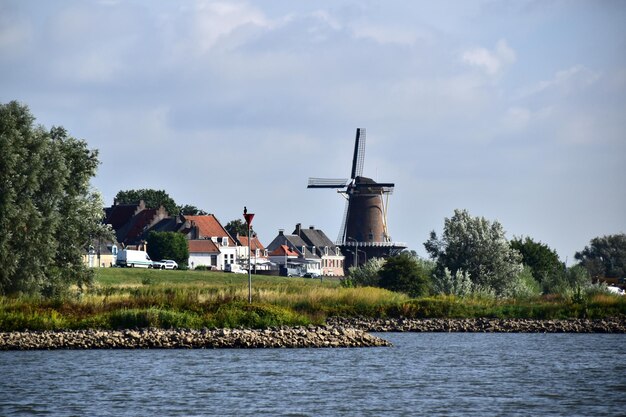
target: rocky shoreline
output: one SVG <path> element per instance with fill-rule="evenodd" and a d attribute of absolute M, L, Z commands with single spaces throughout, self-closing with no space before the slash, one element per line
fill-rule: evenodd
<path fill-rule="evenodd" d="M 0 350 L 41 350 L 64 349 L 160 349 L 183 348 L 327 348 L 350 347 L 377 347 L 392 346 L 389 342 L 357 329 L 328 326 L 309 326 L 307 327 L 283 327 L 268 329 L 221 329 L 213 330 L 169 329 L 109 330 L 35 331 L 0 333 Z"/>
<path fill-rule="evenodd" d="M 102 349 L 240 348 L 318 348 L 377 347 L 392 346 L 389 342 L 367 332 L 479 332 L 502 333 L 626 333 L 626 318 L 554 320 L 507 319 L 482 318 L 470 319 L 407 319 L 335 318 L 328 319 L 327 326 L 289 327 L 285 326 L 267 329 L 219 329 L 215 330 L 167 329 L 100 330 L 96 329 L 80 330 L 7 332 L 0 333 L 0 350 Z"/>
<path fill-rule="evenodd" d="M 602 319 L 579 319 L 557 320 L 475 318 L 465 319 L 409 319 L 405 318 L 397 319 L 345 318 L 334 317 L 328 320 L 328 325 L 358 329 L 369 332 L 481 332 L 504 333 L 626 333 L 626 317 L 621 317 Z"/>

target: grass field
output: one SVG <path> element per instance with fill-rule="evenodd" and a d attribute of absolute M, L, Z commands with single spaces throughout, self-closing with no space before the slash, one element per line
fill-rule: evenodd
<path fill-rule="evenodd" d="M 337 279 L 316 279 L 273 277 L 253 275 L 253 303 L 248 303 L 248 275 L 205 271 L 179 271 L 134 269 L 104 268 L 97 270 L 95 285 L 89 291 L 60 299 L 39 299 L 24 297 L 0 297 L 0 330 L 24 330 L 95 328 L 174 327 L 200 328 L 231 327 L 248 327 L 261 328 L 284 325 L 322 324 L 329 316 L 362 317 L 447 317 L 451 318 L 480 317 L 552 319 L 559 318 L 599 318 L 626 314 L 626 297 L 599 295 L 575 301 L 558 297 L 523 300 L 471 299 L 439 296 L 411 299 L 405 295 L 377 288 L 342 288 Z"/>

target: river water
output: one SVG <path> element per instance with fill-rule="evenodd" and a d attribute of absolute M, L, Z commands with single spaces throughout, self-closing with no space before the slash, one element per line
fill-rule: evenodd
<path fill-rule="evenodd" d="M 609 416 L 626 415 L 626 334 L 493 334 L 471 333 L 387 333 L 378 335 L 393 342 L 393 348 L 331 349 L 178 350 L 116 350 L 0 352 L 0 416 L 259 416 L 319 416 L 518 415 Z"/>

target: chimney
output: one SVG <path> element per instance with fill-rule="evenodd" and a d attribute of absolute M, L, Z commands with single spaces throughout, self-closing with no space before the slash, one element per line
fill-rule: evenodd
<path fill-rule="evenodd" d="M 301 234 L 301 223 L 297 223 L 299 224 L 296 224 L 296 228 L 294 234 L 298 235 L 299 237 Z"/>
<path fill-rule="evenodd" d="M 278 236 L 283 236 L 284 234 L 284 229 L 279 229 L 278 234 L 280 235 Z"/>
<path fill-rule="evenodd" d="M 310 225 L 309 228 L 310 230 L 314 230 L 314 228 L 315 230 L 314 225 Z"/>

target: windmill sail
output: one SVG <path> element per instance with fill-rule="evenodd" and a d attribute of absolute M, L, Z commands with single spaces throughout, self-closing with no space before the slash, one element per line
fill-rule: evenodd
<path fill-rule="evenodd" d="M 346 226 L 349 213 L 349 200 L 346 200 L 345 207 L 342 219 L 342 222 L 339 233 L 336 243 L 341 245 L 345 243 L 345 240 Z"/>
<path fill-rule="evenodd" d="M 321 178 L 309 178 L 307 188 L 344 188 L 350 183 L 350 179 L 343 179 Z"/>
<path fill-rule="evenodd" d="M 361 128 L 358 128 L 356 134 L 355 145 L 353 159 L 351 174 L 351 179 L 362 176 L 364 163 L 365 149 L 365 144 L 366 138 L 365 129 Z"/>

